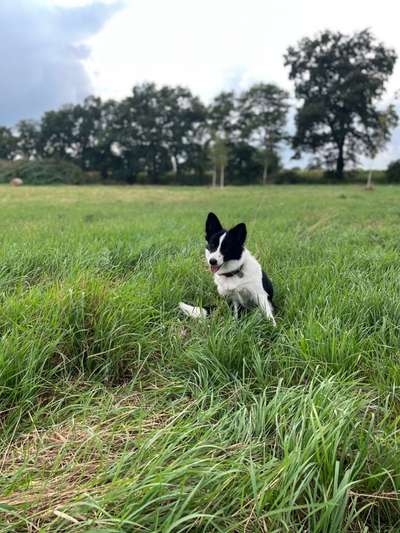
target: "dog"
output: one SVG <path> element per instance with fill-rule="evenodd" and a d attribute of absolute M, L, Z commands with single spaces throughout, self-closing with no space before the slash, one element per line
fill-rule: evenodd
<path fill-rule="evenodd" d="M 228 230 L 224 229 L 218 218 L 214 213 L 210 212 L 207 217 L 205 227 L 205 233 L 206 243 L 205 256 L 219 293 L 223 297 L 232 305 L 235 318 L 239 317 L 239 311 L 251 307 L 258 306 L 264 315 L 276 326 L 273 303 L 273 284 L 261 267 L 258 261 L 244 246 L 247 234 L 246 224 L 241 223 Z M 179 307 L 185 315 L 194 318 L 206 318 L 210 313 L 210 308 L 196 307 L 180 302 Z"/>

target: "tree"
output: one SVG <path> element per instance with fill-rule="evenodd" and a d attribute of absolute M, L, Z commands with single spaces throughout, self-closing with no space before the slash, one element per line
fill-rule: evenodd
<path fill-rule="evenodd" d="M 216 96 L 210 104 L 208 108 L 208 126 L 211 137 L 217 135 L 233 141 L 237 132 L 237 101 L 233 92 L 222 92 Z"/>
<path fill-rule="evenodd" d="M 205 128 L 206 114 L 206 109 L 198 97 L 193 96 L 190 90 L 179 86 L 175 87 L 163 86 L 157 92 L 160 121 L 162 125 L 162 141 L 172 160 L 173 167 L 176 175 L 180 174 L 182 168 L 189 170 L 192 168 L 192 161 L 198 157 L 202 142 Z"/>
<path fill-rule="evenodd" d="M 75 161 L 82 169 L 92 171 L 99 171 L 103 178 L 107 178 L 109 171 L 115 171 L 120 165 L 120 161 L 112 149 L 114 142 L 112 127 L 115 116 L 115 112 L 118 105 L 115 101 L 109 100 L 104 102 L 98 97 L 90 96 L 85 99 L 83 103 L 73 107 L 73 156 Z"/>
<path fill-rule="evenodd" d="M 47 112 L 43 115 L 40 126 L 40 141 L 42 156 L 67 160 L 72 160 L 76 159 L 76 154 L 78 147 L 76 144 L 74 106 L 70 105 L 64 105 L 61 109 Z"/>
<path fill-rule="evenodd" d="M 14 159 L 16 153 L 17 141 L 15 137 L 10 129 L 6 127 L 0 127 L 0 159 L 10 160 Z"/>
<path fill-rule="evenodd" d="M 219 173 L 220 181 L 220 187 L 223 188 L 225 184 L 225 169 L 227 165 L 229 157 L 229 150 L 228 145 L 225 139 L 221 137 L 215 136 L 210 146 L 210 157 L 214 167 L 213 180 L 212 186 L 215 187 L 218 175 Z"/>
<path fill-rule="evenodd" d="M 164 142 L 165 138 L 163 127 L 162 109 L 158 90 L 154 83 L 147 83 L 133 87 L 131 96 L 124 99 L 117 107 L 113 128 L 123 162 L 129 180 L 133 181 L 139 172 L 144 172 L 151 180 L 158 181 L 161 175 L 172 169 L 171 157 Z"/>
<path fill-rule="evenodd" d="M 263 184 L 265 185 L 270 175 L 278 172 L 281 168 L 281 159 L 278 152 L 275 148 L 268 147 L 266 148 L 262 148 L 257 150 L 255 154 L 255 160 L 262 166 L 263 172 Z"/>
<path fill-rule="evenodd" d="M 400 159 L 399 159 L 390 163 L 387 169 L 386 174 L 386 180 L 390 183 L 400 183 Z"/>
<path fill-rule="evenodd" d="M 41 139 L 41 131 L 39 122 L 32 120 L 23 120 L 18 123 L 16 128 L 17 132 L 17 151 L 20 156 L 26 159 L 33 159 L 39 157 L 43 154 Z"/>
<path fill-rule="evenodd" d="M 109 126 L 108 121 L 104 119 L 103 104 L 100 98 L 92 96 L 86 97 L 83 103 L 75 106 L 72 109 L 73 127 L 72 125 L 73 157 L 83 170 L 98 170 L 99 157 L 104 155 L 101 144 L 102 136 L 103 131 Z"/>
<path fill-rule="evenodd" d="M 376 148 L 378 139 L 389 140 L 391 130 L 396 123 L 397 117 L 392 106 L 382 111 L 378 106 L 396 61 L 396 52 L 377 41 L 368 29 L 349 36 L 338 32 L 324 31 L 313 39 L 303 38 L 296 47 L 290 47 L 285 56 L 285 64 L 289 69 L 289 77 L 295 83 L 295 94 L 301 103 L 296 115 L 296 132 L 293 139 L 293 146 L 298 157 L 301 150 L 322 154 L 329 166 L 335 164 L 337 178 L 343 178 L 346 161 L 356 163 L 358 154 L 372 155 Z"/>
<path fill-rule="evenodd" d="M 129 171 L 133 176 L 139 172 L 145 172 L 149 178 L 157 181 L 164 174 L 172 170 L 178 176 L 183 169 L 189 171 L 201 169 L 204 158 L 203 142 L 206 114 L 205 106 L 189 90 L 182 87 L 173 87 L 165 86 L 158 88 L 152 82 L 133 87 L 131 96 L 123 100 L 117 107 L 116 115 L 113 125 L 114 136 L 118 143 L 123 161 Z"/>
<path fill-rule="evenodd" d="M 268 84 L 260 83 L 253 86 L 241 96 L 239 103 L 239 126 L 242 139 L 243 139 L 259 148 L 259 153 L 262 157 L 263 171 L 263 184 L 266 184 L 268 178 L 269 168 L 276 161 L 280 144 L 288 138 L 285 130 L 287 121 L 287 115 L 289 107 L 288 99 L 289 97 L 288 93 L 274 84 Z"/>
<path fill-rule="evenodd" d="M 369 154 L 371 159 L 371 164 L 367 180 L 366 189 L 370 191 L 373 190 L 372 177 L 373 170 L 372 169 L 373 161 L 379 152 L 385 145 L 387 141 L 386 136 L 386 131 L 390 128 L 390 124 L 389 127 L 386 122 L 392 120 L 392 112 L 396 118 L 394 106 L 389 106 L 387 113 L 383 113 L 380 118 L 380 122 L 377 128 L 374 136 L 375 140 L 374 145 L 371 149 Z"/>
<path fill-rule="evenodd" d="M 213 166 L 212 182 L 212 186 L 216 188 L 218 173 L 220 176 L 220 186 L 224 188 L 225 176 L 225 170 L 228 165 L 231 152 L 228 146 L 233 146 L 237 132 L 237 99 L 232 91 L 228 92 L 224 91 L 217 95 L 209 105 L 207 115 L 208 137 L 206 143 Z"/>
<path fill-rule="evenodd" d="M 244 141 L 238 141 L 229 144 L 229 158 L 226 171 L 229 176 L 231 182 L 243 184 L 248 184 L 257 182 L 263 170 L 264 157 L 260 157 L 258 149 Z"/>

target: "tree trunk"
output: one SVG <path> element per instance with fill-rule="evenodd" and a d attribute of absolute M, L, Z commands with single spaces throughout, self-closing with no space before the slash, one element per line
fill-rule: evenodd
<path fill-rule="evenodd" d="M 343 179 L 344 171 L 344 145 L 342 144 L 343 145 L 339 145 L 339 150 L 337 159 L 336 164 L 336 177 L 341 180 Z"/>
<path fill-rule="evenodd" d="M 263 179 L 263 185 L 265 185 L 267 184 L 268 174 L 268 162 L 266 161 L 264 162 Z"/>
<path fill-rule="evenodd" d="M 212 187 L 215 188 L 217 184 L 217 169 L 215 166 L 212 173 Z"/>
<path fill-rule="evenodd" d="M 223 188 L 224 186 L 224 172 L 225 168 L 224 165 L 221 165 L 220 180 L 220 187 Z"/>
<path fill-rule="evenodd" d="M 176 177 L 178 174 L 178 168 L 177 159 L 175 155 L 174 155 L 172 156 L 171 157 L 171 163 L 173 171 Z"/>

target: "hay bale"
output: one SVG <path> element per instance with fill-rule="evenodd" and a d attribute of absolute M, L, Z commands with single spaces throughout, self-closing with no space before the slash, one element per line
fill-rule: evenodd
<path fill-rule="evenodd" d="M 16 187 L 24 185 L 23 184 L 23 180 L 17 177 L 15 177 L 11 179 L 10 183 L 11 185 Z"/>

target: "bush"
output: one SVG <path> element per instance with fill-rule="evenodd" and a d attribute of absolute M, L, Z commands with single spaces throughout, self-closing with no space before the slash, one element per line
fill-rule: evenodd
<path fill-rule="evenodd" d="M 21 178 L 25 184 L 39 185 L 63 183 L 66 184 L 81 184 L 87 182 L 85 174 L 79 167 L 71 162 L 47 159 L 32 161 L 23 160 L 8 162 L 4 161 L 0 163 L 0 183 L 7 183 L 12 179 L 16 177 Z"/>
<path fill-rule="evenodd" d="M 156 185 L 181 186 L 179 185 L 188 186 L 194 186 L 209 185 L 211 182 L 211 175 L 207 175 L 206 173 L 195 173 L 183 172 L 176 174 L 173 172 L 167 172 L 155 179 L 144 172 L 141 172 L 137 174 L 135 183 L 142 185 Z"/>
<path fill-rule="evenodd" d="M 400 183 L 400 159 L 396 160 L 389 164 L 389 165 L 386 172 L 386 180 L 390 183 Z"/>
<path fill-rule="evenodd" d="M 281 171 L 273 177 L 273 183 L 278 184 L 293 184 L 298 183 L 302 181 L 300 174 L 296 171 L 291 169 L 287 169 Z"/>

